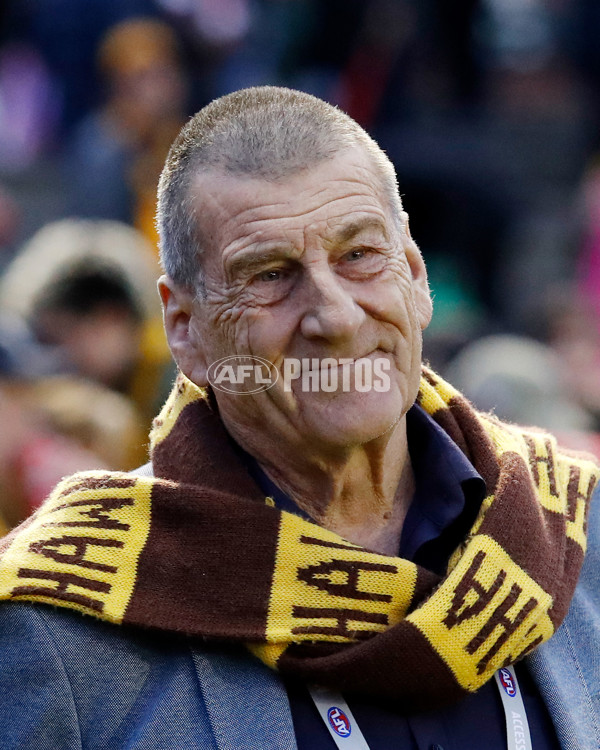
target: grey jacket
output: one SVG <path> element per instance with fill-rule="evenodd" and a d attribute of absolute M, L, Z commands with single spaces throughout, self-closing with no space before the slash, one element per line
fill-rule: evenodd
<path fill-rule="evenodd" d="M 290 750 L 296 746 L 286 690 L 276 675 L 242 648 L 193 647 L 184 639 L 128 630 L 72 612 L 22 602 L 0 605 L 0 749 L 5 750 L 192 750 L 258 750 Z M 564 750 L 598 750 L 600 746 L 600 494 L 597 490 L 589 525 L 589 545 L 582 574 L 568 617 L 553 638 L 528 657 L 529 667 L 547 704 Z"/>

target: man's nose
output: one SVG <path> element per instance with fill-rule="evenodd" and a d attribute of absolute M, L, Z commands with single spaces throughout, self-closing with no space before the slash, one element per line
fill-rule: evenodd
<path fill-rule="evenodd" d="M 351 338 L 360 327 L 365 318 L 365 313 L 361 306 L 356 302 L 352 293 L 335 274 L 331 268 L 315 270 L 305 278 L 305 292 L 307 296 L 306 309 L 301 322 L 301 332 L 307 338 L 321 338 L 331 341 L 336 341 Z"/>

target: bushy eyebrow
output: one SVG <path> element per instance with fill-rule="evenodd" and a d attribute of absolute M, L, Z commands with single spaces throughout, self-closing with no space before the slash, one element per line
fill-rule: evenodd
<path fill-rule="evenodd" d="M 366 217 L 353 220 L 339 228 L 333 235 L 333 240 L 338 243 L 347 242 L 351 240 L 363 231 L 372 230 L 379 231 L 388 240 L 388 232 L 384 221 L 376 217 Z"/>
<path fill-rule="evenodd" d="M 298 257 L 299 253 L 290 246 L 273 245 L 273 246 L 256 249 L 256 248 L 249 252 L 242 252 L 235 257 L 227 267 L 227 272 L 230 277 L 235 277 L 241 274 L 250 274 L 255 271 L 259 270 L 270 263 L 285 260 L 292 260 Z"/>

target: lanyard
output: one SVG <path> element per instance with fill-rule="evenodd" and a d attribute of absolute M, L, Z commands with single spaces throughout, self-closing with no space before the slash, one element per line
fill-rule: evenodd
<path fill-rule="evenodd" d="M 505 667 L 498 670 L 494 676 L 497 684 L 504 708 L 507 737 L 507 750 L 531 750 L 532 747 L 529 728 L 523 699 L 518 684 L 515 672 L 513 667 Z"/>
<path fill-rule="evenodd" d="M 309 686 L 309 692 L 318 711 L 339 750 L 369 750 L 369 746 L 364 737 L 347 703 L 338 692 L 323 687 Z M 495 678 L 501 698 L 505 716 L 507 739 L 507 750 L 532 750 L 529 728 L 524 704 L 515 672 L 513 667 L 506 667 L 496 671 Z"/>
<path fill-rule="evenodd" d="M 339 750 L 370 750 L 368 745 L 347 703 L 340 694 L 327 688 L 310 686 L 309 692 L 319 713 L 336 744 Z"/>

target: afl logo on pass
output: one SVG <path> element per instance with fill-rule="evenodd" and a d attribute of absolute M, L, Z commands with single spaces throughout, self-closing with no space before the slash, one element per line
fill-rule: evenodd
<path fill-rule="evenodd" d="M 351 727 L 349 719 L 343 711 L 337 707 L 333 706 L 328 711 L 327 715 L 329 723 L 336 734 L 341 737 L 348 737 L 351 733 Z"/>
<path fill-rule="evenodd" d="M 507 694 L 511 697 L 515 697 L 517 692 L 514 680 L 513 680 L 512 676 L 508 670 L 502 667 L 499 671 L 499 676 L 502 686 Z"/>

